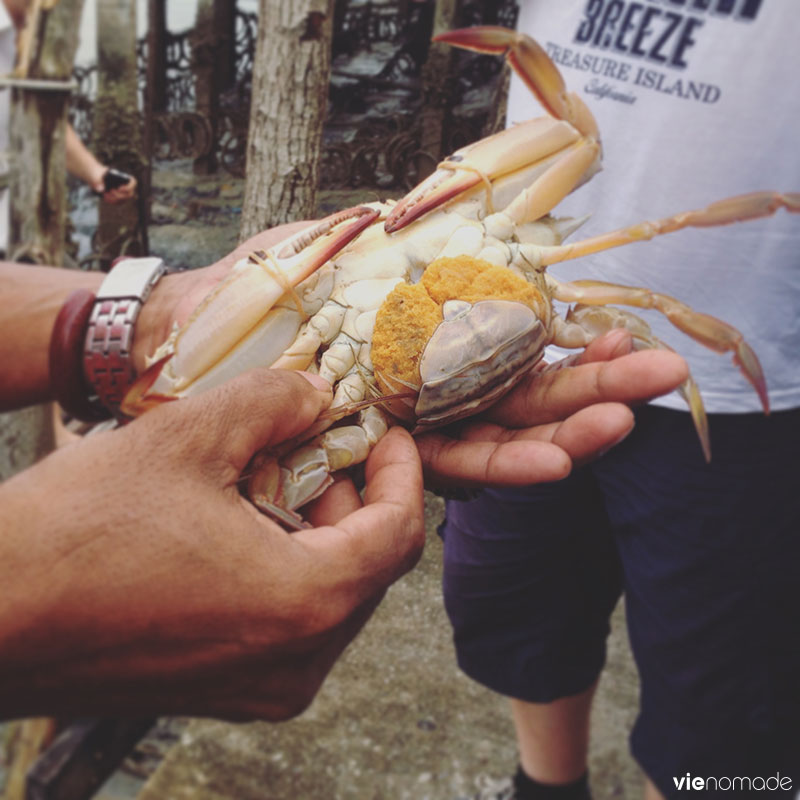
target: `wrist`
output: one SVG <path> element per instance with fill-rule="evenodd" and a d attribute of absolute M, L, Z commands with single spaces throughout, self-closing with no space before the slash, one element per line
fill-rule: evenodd
<path fill-rule="evenodd" d="M 103 194 L 105 190 L 104 180 L 105 173 L 109 170 L 107 166 L 99 164 L 91 167 L 88 173 L 86 182 L 91 190 L 99 194 Z"/>
<path fill-rule="evenodd" d="M 49 372 L 52 389 L 61 406 L 78 419 L 97 421 L 121 414 L 119 408 L 129 389 L 145 366 L 145 357 L 155 346 L 166 338 L 171 320 L 170 305 L 174 303 L 175 291 L 155 291 L 165 273 L 165 263 L 158 257 L 126 258 L 115 265 L 95 292 L 80 290 L 70 294 L 52 325 L 49 350 Z"/>
<path fill-rule="evenodd" d="M 132 362 L 138 376 L 147 368 L 147 360 L 168 337 L 172 329 L 174 318 L 174 310 L 185 293 L 184 275 L 179 273 L 165 275 L 156 285 L 142 308 L 136 323 L 131 353 Z"/>

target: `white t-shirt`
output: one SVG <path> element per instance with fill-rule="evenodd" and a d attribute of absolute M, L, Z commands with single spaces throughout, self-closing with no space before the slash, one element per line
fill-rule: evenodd
<path fill-rule="evenodd" d="M 795 0 L 687 0 L 681 3 L 652 0 L 522 0 L 518 28 L 544 45 L 561 70 L 569 89 L 580 94 L 597 118 L 604 146 L 604 170 L 555 208 L 556 216 L 594 216 L 571 240 L 708 205 L 718 199 L 757 190 L 800 191 L 800 94 L 795 83 L 800 72 L 800 16 Z M 559 279 L 591 278 L 648 288 L 674 296 L 737 327 L 758 354 L 764 369 L 773 410 L 800 407 L 800 216 L 779 211 L 775 217 L 721 228 L 682 231 L 549 268 Z M 688 359 L 709 412 L 759 411 L 758 398 L 727 355 L 719 355 L 691 341 L 655 312 L 632 310 L 647 319 L 656 334 Z M 541 108 L 519 79 L 512 81 L 508 117 L 510 124 L 541 115 Z M 659 404 L 686 409 L 677 394 L 659 400 Z"/>

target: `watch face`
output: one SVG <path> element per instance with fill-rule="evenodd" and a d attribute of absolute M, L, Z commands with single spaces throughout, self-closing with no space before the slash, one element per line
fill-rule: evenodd
<path fill-rule="evenodd" d="M 157 257 L 148 257 L 144 258 L 126 258 L 118 262 L 112 269 L 104 280 L 97 294 L 97 299 L 130 298 L 146 299 L 152 287 L 165 272 L 165 266 L 163 260 Z"/>

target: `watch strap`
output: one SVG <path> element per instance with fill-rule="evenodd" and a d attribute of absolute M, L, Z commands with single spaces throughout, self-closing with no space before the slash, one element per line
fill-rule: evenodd
<path fill-rule="evenodd" d="M 144 258 L 127 258 L 116 263 L 100 287 L 88 322 L 83 353 L 83 369 L 86 379 L 104 405 L 116 414 L 127 391 L 136 377 L 131 355 L 136 321 L 143 305 L 155 284 L 167 270 L 161 258 Z"/>
<path fill-rule="evenodd" d="M 86 328 L 95 300 L 95 294 L 85 289 L 78 289 L 71 292 L 61 309 L 54 324 L 49 347 L 49 372 L 52 391 L 60 406 L 73 417 L 86 422 L 97 422 L 109 419 L 112 415 L 93 393 L 86 381 L 82 367 L 83 346 Z"/>

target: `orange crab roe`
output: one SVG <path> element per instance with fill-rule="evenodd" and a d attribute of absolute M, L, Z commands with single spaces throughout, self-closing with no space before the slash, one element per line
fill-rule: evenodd
<path fill-rule="evenodd" d="M 377 313 L 371 348 L 374 371 L 382 391 L 389 393 L 402 391 L 402 387 L 386 385 L 389 377 L 416 386 L 420 385 L 419 362 L 423 351 L 435 329 L 443 319 L 442 306 L 447 300 L 459 299 L 474 303 L 480 300 L 491 299 L 513 300 L 524 303 L 535 310 L 540 307 L 544 299 L 537 288 L 505 267 L 498 267 L 487 261 L 466 255 L 450 258 L 440 258 L 430 264 L 418 284 L 398 284 L 386 298 Z"/>

